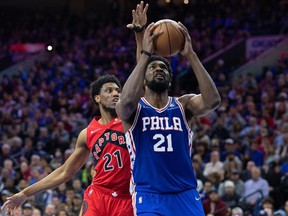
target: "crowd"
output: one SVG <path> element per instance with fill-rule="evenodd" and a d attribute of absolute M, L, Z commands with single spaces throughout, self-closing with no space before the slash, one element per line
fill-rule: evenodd
<path fill-rule="evenodd" d="M 36 62 L 30 70 L 26 71 L 20 68 L 18 73 L 12 77 L 2 77 L 0 89 L 0 207 L 7 197 L 34 183 L 62 165 L 74 149 L 77 135 L 98 111 L 89 98 L 89 84 L 103 74 L 115 74 L 124 84 L 135 63 L 135 47 L 133 33 L 123 26 L 96 24 L 92 22 L 82 25 L 83 20 L 72 17 L 61 19 L 55 16 L 52 23 L 50 18 L 33 16 L 24 18 L 19 25 L 21 29 L 0 25 L 0 44 L 7 51 L 10 44 L 16 42 L 28 42 L 49 41 L 55 49 L 49 54 L 43 62 Z M 194 133 L 192 159 L 206 215 L 223 216 L 231 211 L 231 215 L 268 215 L 288 215 L 288 63 L 288 59 L 279 57 L 279 61 L 272 65 L 265 67 L 260 77 L 254 77 L 252 71 L 246 75 L 237 77 L 233 83 L 227 78 L 227 69 L 218 65 L 213 77 L 222 98 L 222 104 L 217 110 L 202 118 L 195 118 L 191 123 Z M 183 22 L 189 28 L 195 50 L 202 59 L 238 38 L 256 34 L 264 34 L 287 33 L 288 19 L 283 10 L 287 7 L 284 1 L 271 2 L 266 4 L 255 1 L 228 1 L 215 11 L 196 0 L 190 13 L 182 8 L 186 15 Z M 72 180 L 53 190 L 45 191 L 30 198 L 28 203 L 19 208 L 19 215 L 78 215 L 83 196 L 83 189 L 91 182 L 91 159 Z M 177 74 L 188 70 L 186 62 L 179 56 L 172 58 L 174 70 L 174 83 L 177 83 Z M 174 96 L 185 93 L 186 89 L 173 85 L 171 90 Z M 166 11 L 166 17 L 178 19 L 175 12 Z M 31 22 L 37 17 L 38 22 Z M 211 1 L 212 5 L 219 1 Z M 207 9 L 196 10 L 200 7 Z"/>

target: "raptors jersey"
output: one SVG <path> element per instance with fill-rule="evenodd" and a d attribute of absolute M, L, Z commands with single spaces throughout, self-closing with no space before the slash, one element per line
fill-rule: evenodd
<path fill-rule="evenodd" d="M 129 194 L 130 170 L 129 154 L 126 145 L 124 132 L 121 120 L 118 118 L 113 119 L 109 124 L 105 125 L 100 124 L 95 117 L 90 123 L 87 128 L 87 145 L 91 152 L 95 160 L 94 167 L 96 174 L 93 179 L 92 184 L 98 186 L 110 189 L 116 191 L 115 195 L 120 194 Z"/>
<path fill-rule="evenodd" d="M 133 124 L 125 135 L 128 148 L 130 155 L 132 173 L 133 173 L 132 179 L 135 191 L 158 193 L 174 193 L 183 191 L 189 189 L 197 188 L 197 184 L 192 165 L 191 157 L 192 138 L 193 134 L 187 124 L 183 108 L 179 101 L 175 98 L 169 97 L 167 105 L 161 109 L 154 108 L 143 98 L 139 101 L 135 117 Z"/>

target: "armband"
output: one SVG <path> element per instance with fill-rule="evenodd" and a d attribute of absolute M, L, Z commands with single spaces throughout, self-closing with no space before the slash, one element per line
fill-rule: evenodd
<path fill-rule="evenodd" d="M 145 50 L 141 50 L 141 54 L 148 55 L 146 56 L 151 57 L 152 54 L 149 52 Z"/>
<path fill-rule="evenodd" d="M 136 25 L 131 29 L 135 32 L 138 33 L 143 31 L 145 27 L 146 26 L 142 26 L 142 28 L 140 25 Z"/>

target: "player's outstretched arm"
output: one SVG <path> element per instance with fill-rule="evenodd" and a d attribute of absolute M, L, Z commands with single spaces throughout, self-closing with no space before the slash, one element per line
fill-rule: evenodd
<path fill-rule="evenodd" d="M 138 4 L 137 5 L 135 11 L 133 8 L 132 13 L 132 23 L 128 24 L 127 27 L 128 28 L 133 30 L 135 34 L 136 44 L 137 45 L 136 52 L 136 56 L 137 62 L 139 61 L 141 53 L 140 53 L 142 49 L 142 43 L 145 27 L 145 26 L 147 23 L 147 13 L 149 5 L 147 3 L 144 7 L 144 2 L 142 1 Z"/>
<path fill-rule="evenodd" d="M 75 151 L 73 152 L 63 165 L 55 170 L 47 176 L 38 182 L 26 188 L 20 192 L 10 197 L 8 197 L 6 202 L 2 205 L 1 211 L 4 211 L 5 208 L 8 215 L 13 215 L 13 210 L 22 205 L 26 201 L 28 197 L 37 193 L 43 191 L 54 188 L 67 181 L 71 179 L 76 172 L 84 165 L 88 157 L 90 152 L 86 145 L 86 129 L 81 131 L 78 137 Z"/>
<path fill-rule="evenodd" d="M 160 31 L 154 34 L 153 33 L 154 29 L 158 26 L 158 24 L 152 23 L 149 24 L 144 33 L 143 39 L 142 43 L 143 47 L 142 53 L 138 62 L 136 66 L 128 78 L 125 84 L 124 84 L 120 99 L 116 106 L 116 111 L 119 117 L 124 121 L 129 121 L 132 115 L 135 111 L 138 103 L 140 99 L 143 94 L 143 90 L 144 80 L 146 68 L 147 63 L 150 57 L 153 52 L 153 40 L 163 32 Z"/>
<path fill-rule="evenodd" d="M 197 55 L 192 48 L 192 44 L 190 36 L 188 31 L 186 27 L 182 23 L 178 22 L 180 29 L 183 33 L 185 37 L 185 44 L 183 49 L 180 53 L 185 57 L 186 57 L 192 67 L 198 82 L 200 91 L 200 95 L 185 95 L 179 98 L 180 103 L 181 102 L 185 109 L 187 109 L 191 112 L 193 116 L 199 116 L 206 115 L 210 111 L 217 108 L 221 102 L 221 98 L 213 80 L 202 64 Z"/>

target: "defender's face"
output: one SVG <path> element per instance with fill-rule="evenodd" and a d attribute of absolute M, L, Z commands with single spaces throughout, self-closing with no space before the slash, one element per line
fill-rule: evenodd
<path fill-rule="evenodd" d="M 109 109 L 115 110 L 116 104 L 119 100 L 121 91 L 120 90 L 116 83 L 109 82 L 111 83 L 105 83 L 102 87 L 100 91 L 100 94 L 95 96 L 95 101 L 101 106 L 105 109 Z"/>
<path fill-rule="evenodd" d="M 170 83 L 171 77 L 168 69 L 165 63 L 161 61 L 154 61 L 148 64 L 145 76 L 145 80 L 144 85 L 149 87 L 152 90 L 158 92 L 162 92 L 166 90 L 167 90 L 170 85 Z"/>

